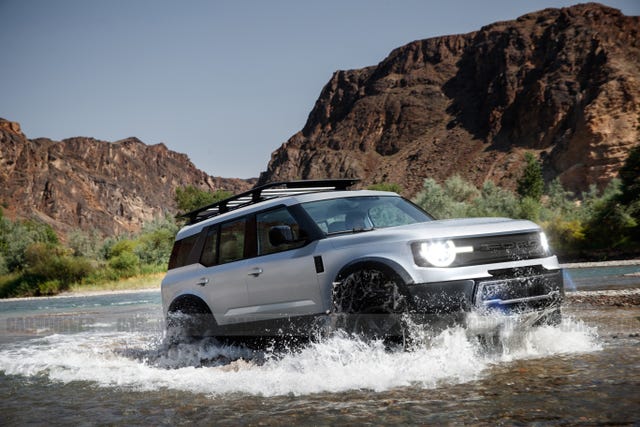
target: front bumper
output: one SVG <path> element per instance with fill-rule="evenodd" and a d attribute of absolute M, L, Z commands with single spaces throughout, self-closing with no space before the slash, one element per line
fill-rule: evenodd
<path fill-rule="evenodd" d="M 492 277 L 486 278 L 462 280 L 444 282 L 415 284 L 408 286 L 412 302 L 412 312 L 419 314 L 438 315 L 461 313 L 473 311 L 486 312 L 519 313 L 529 311 L 540 311 L 547 310 L 552 307 L 559 307 L 564 296 L 563 277 L 562 270 L 547 270 L 539 265 L 538 267 L 515 268 L 490 271 Z"/>

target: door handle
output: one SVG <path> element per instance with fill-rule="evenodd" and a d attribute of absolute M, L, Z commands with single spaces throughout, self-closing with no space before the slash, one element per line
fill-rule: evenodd
<path fill-rule="evenodd" d="M 201 277 L 196 283 L 197 285 L 204 286 L 208 284 L 209 283 L 209 279 L 205 277 Z"/>
<path fill-rule="evenodd" d="M 258 267 L 253 269 L 248 272 L 248 275 L 256 277 L 263 273 L 263 269 Z"/>

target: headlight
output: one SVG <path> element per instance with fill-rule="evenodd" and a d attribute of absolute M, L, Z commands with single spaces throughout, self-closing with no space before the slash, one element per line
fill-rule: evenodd
<path fill-rule="evenodd" d="M 472 246 L 456 247 L 454 242 L 450 240 L 444 241 L 435 241 L 417 242 L 412 244 L 412 250 L 416 264 L 422 266 L 447 267 L 453 264 L 458 253 L 472 252 L 473 250 Z"/>

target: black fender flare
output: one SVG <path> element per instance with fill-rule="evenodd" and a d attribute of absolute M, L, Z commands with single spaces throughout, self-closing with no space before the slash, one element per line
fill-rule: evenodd
<path fill-rule="evenodd" d="M 368 268 L 376 268 L 386 273 L 397 277 L 402 281 L 401 285 L 407 286 L 408 285 L 413 284 L 413 279 L 410 275 L 401 265 L 394 261 L 386 258 L 372 257 L 367 257 L 354 260 L 348 263 L 341 268 L 334 281 L 335 282 L 339 282 L 347 275 L 359 269 Z"/>

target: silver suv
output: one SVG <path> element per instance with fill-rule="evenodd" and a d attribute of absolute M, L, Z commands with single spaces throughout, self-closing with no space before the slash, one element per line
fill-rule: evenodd
<path fill-rule="evenodd" d="M 162 283 L 162 296 L 168 331 L 173 336 L 257 336 L 308 335 L 318 325 L 330 325 L 383 337 L 404 335 L 407 317 L 426 325 L 462 323 L 483 314 L 497 312 L 533 316 L 536 322 L 559 322 L 563 293 L 563 276 L 556 257 L 550 253 L 546 238 L 539 226 L 529 221 L 494 218 L 438 220 L 396 193 L 364 190 L 348 191 L 358 180 L 287 181 L 265 185 L 186 214 L 189 222 L 177 234 L 167 273 Z"/>

